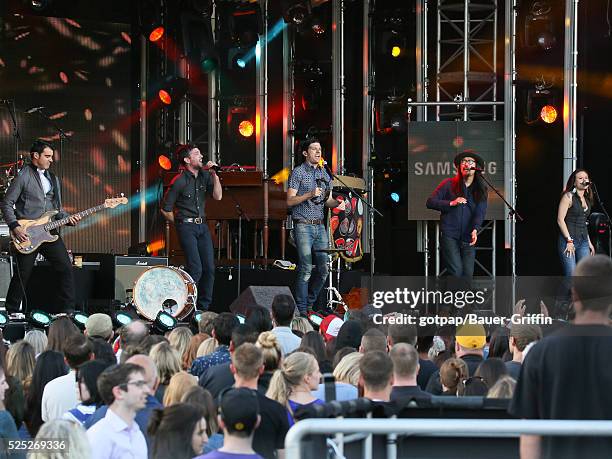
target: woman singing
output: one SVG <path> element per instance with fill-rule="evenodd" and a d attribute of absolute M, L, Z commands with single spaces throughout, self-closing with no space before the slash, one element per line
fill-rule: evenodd
<path fill-rule="evenodd" d="M 595 251 L 588 234 L 587 222 L 593 202 L 593 194 L 590 185 L 588 172 L 583 169 L 576 169 L 569 178 L 559 204 L 557 221 L 560 231 L 558 244 L 562 267 L 566 277 L 570 277 L 580 259 L 589 255 L 594 255 Z"/>

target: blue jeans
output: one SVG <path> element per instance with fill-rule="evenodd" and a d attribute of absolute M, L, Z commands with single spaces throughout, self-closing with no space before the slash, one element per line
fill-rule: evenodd
<path fill-rule="evenodd" d="M 575 268 L 577 263 L 582 259 L 590 255 L 589 242 L 587 238 L 574 239 L 575 254 L 568 257 L 564 252 L 567 244 L 566 239 L 559 233 L 558 246 L 558 251 L 560 258 L 564 276 L 571 277 Z"/>
<path fill-rule="evenodd" d="M 298 253 L 298 260 L 297 275 L 295 287 L 296 301 L 299 312 L 304 313 L 315 303 L 328 275 L 327 258 L 326 253 L 316 252 L 312 250 L 328 249 L 328 237 L 326 227 L 322 224 L 316 225 L 296 223 L 294 230 L 296 246 Z M 313 256 L 316 267 L 314 276 L 311 276 L 313 269 Z"/>
<path fill-rule="evenodd" d="M 212 300 L 215 273 L 214 252 L 211 236 L 208 227 L 206 223 L 199 224 L 193 223 L 177 223 L 176 226 L 177 235 L 184 253 L 186 261 L 185 270 L 190 274 L 197 286 L 198 291 L 197 308 L 201 310 L 208 310 Z"/>
<path fill-rule="evenodd" d="M 458 240 L 441 234 L 440 239 L 440 247 L 443 263 L 448 276 L 469 278 L 473 278 L 475 255 L 475 246 L 470 246 L 469 242 Z"/>

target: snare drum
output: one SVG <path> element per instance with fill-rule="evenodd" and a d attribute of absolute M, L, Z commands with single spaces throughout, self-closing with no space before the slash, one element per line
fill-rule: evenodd
<path fill-rule="evenodd" d="M 154 321 L 158 313 L 163 310 L 179 320 L 183 320 L 193 312 L 197 298 L 197 287 L 191 276 L 183 270 L 176 267 L 156 266 L 148 269 L 139 276 L 134 285 L 133 296 L 138 313 L 149 320 Z"/>

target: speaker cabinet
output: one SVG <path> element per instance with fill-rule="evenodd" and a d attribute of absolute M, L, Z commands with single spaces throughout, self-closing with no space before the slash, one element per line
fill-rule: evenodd
<path fill-rule="evenodd" d="M 12 276 L 13 271 L 12 266 L 12 257 L 7 255 L 2 255 L 0 258 L 0 303 L 4 304 L 6 301 L 6 297 Z"/>
<path fill-rule="evenodd" d="M 115 295 L 114 299 L 124 302 L 126 299 L 126 290 L 133 290 L 135 283 L 140 275 L 149 268 L 155 266 L 168 266 L 168 257 L 152 257 L 130 256 L 117 256 L 115 259 Z"/>
<path fill-rule="evenodd" d="M 291 296 L 293 298 L 291 291 L 288 286 L 250 286 L 242 292 L 240 296 L 230 305 L 230 312 L 246 315 L 248 309 L 254 305 L 259 305 L 271 310 L 272 302 L 275 296 L 282 294 Z M 296 313 L 298 312 L 296 307 Z"/>

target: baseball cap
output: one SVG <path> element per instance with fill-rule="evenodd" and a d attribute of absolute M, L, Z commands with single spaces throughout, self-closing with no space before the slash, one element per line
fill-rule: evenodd
<path fill-rule="evenodd" d="M 88 317 L 85 326 L 85 330 L 87 331 L 87 335 L 91 337 L 94 336 L 98 336 L 106 339 L 110 337 L 113 330 L 112 321 L 110 316 L 106 314 L 102 313 L 95 313 Z"/>
<path fill-rule="evenodd" d="M 486 332 L 484 326 L 480 324 L 472 324 L 468 323 L 457 328 L 456 335 L 456 342 L 465 349 L 483 349 L 486 343 Z"/>
<path fill-rule="evenodd" d="M 243 432 L 250 434 L 255 428 L 257 423 L 259 411 L 258 397 L 255 390 L 244 388 L 231 388 L 221 392 L 219 396 L 219 402 L 218 404 L 219 414 L 223 420 L 229 433 L 238 433 Z"/>
<path fill-rule="evenodd" d="M 329 341 L 337 336 L 341 327 L 345 321 L 332 314 L 325 317 L 321 323 L 319 327 L 320 330 L 323 334 L 326 341 Z"/>

